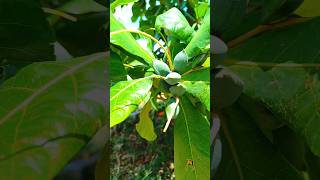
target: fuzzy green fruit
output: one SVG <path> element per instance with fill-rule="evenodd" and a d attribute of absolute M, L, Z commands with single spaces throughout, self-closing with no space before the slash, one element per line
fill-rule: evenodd
<path fill-rule="evenodd" d="M 183 50 L 179 52 L 174 58 L 174 69 L 180 73 L 182 73 L 186 72 L 188 65 L 188 57 L 185 51 Z"/>
<path fill-rule="evenodd" d="M 181 78 L 181 75 L 180 74 L 175 72 L 172 72 L 168 74 L 165 78 L 165 80 L 168 84 L 173 85 L 174 85 L 180 82 Z"/>
<path fill-rule="evenodd" d="M 178 85 L 170 87 L 169 90 L 173 95 L 180 96 L 184 94 L 186 90 L 186 87 L 184 85 L 180 84 L 178 84 Z"/>
<path fill-rule="evenodd" d="M 162 61 L 155 59 L 153 62 L 153 67 L 155 71 L 155 73 L 159 75 L 164 76 L 168 75 L 170 72 L 170 70 L 167 64 Z"/>

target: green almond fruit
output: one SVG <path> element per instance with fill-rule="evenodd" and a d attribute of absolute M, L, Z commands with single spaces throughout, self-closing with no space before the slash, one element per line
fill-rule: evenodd
<path fill-rule="evenodd" d="M 170 72 L 170 70 L 167 64 L 162 61 L 155 59 L 153 62 L 153 67 L 155 71 L 155 73 L 159 75 L 164 76 L 168 75 Z"/>
<path fill-rule="evenodd" d="M 165 80 L 168 84 L 173 85 L 177 84 L 179 83 L 181 79 L 181 75 L 179 73 L 175 72 L 172 72 L 168 74 L 165 78 Z"/>
<path fill-rule="evenodd" d="M 178 84 L 178 85 L 170 87 L 169 90 L 172 94 L 178 96 L 182 96 L 186 91 L 186 87 L 184 85 L 180 84 Z"/>
<path fill-rule="evenodd" d="M 188 56 L 184 50 L 180 51 L 174 58 L 174 68 L 177 72 L 182 73 L 186 72 L 188 65 L 188 58 L 189 60 Z"/>

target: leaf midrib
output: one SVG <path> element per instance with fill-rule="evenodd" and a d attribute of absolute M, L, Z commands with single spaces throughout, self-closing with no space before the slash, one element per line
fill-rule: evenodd
<path fill-rule="evenodd" d="M 190 136 L 189 127 L 187 121 L 187 119 L 184 108 L 182 101 L 180 101 L 181 106 L 182 108 L 181 107 L 183 114 L 184 118 L 186 127 L 187 129 L 188 138 L 188 142 L 190 149 L 191 157 L 193 161 L 195 160 L 194 157 L 191 145 L 191 141 L 190 137 L 192 136 Z M 195 168 L 195 172 L 196 180 L 197 178 L 198 180 L 197 169 L 196 167 L 194 163 Z"/>
<path fill-rule="evenodd" d="M 90 58 L 88 59 L 87 60 L 75 65 L 68 69 L 64 72 L 48 82 L 42 86 L 37 90 L 32 93 L 32 95 L 27 98 L 19 104 L 13 109 L 11 110 L 4 116 L 0 119 L 0 125 L 1 125 L 7 121 L 10 118 L 22 109 L 30 104 L 33 100 L 39 96 L 48 89 L 71 74 L 72 74 L 76 71 L 97 60 L 100 60 L 107 55 L 109 55 L 109 53 L 102 53 L 98 55 Z"/>
<path fill-rule="evenodd" d="M 151 77 L 144 77 L 146 78 L 141 78 L 137 80 L 125 87 L 120 90 L 120 91 L 110 98 L 110 103 L 113 99 L 114 101 L 114 98 L 118 96 L 124 91 L 136 84 L 141 81 L 146 79 L 153 78 Z"/>

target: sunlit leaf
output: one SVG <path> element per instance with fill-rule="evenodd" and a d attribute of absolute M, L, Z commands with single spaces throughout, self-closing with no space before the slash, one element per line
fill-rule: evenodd
<path fill-rule="evenodd" d="M 149 77 L 145 77 L 147 78 L 143 78 L 129 81 L 121 81 L 117 83 L 113 86 L 111 87 L 110 96 L 110 127 L 112 127 L 117 124 L 121 123 L 123 121 L 133 112 L 137 109 L 141 103 L 144 103 L 146 97 L 152 86 L 152 79 Z"/>

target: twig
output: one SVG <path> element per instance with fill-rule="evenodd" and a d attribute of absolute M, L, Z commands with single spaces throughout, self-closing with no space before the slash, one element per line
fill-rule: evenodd
<path fill-rule="evenodd" d="M 49 8 L 42 8 L 42 10 L 46 13 L 58 16 L 71 21 L 76 22 L 77 20 L 77 18 L 66 13 L 61 11 Z"/>
<path fill-rule="evenodd" d="M 230 48 L 234 47 L 252 37 L 262 33 L 270 30 L 277 29 L 288 26 L 305 22 L 306 21 L 312 19 L 310 18 L 293 18 L 286 21 L 272 24 L 265 25 L 261 25 L 254 29 L 240 36 L 235 39 L 228 42 L 227 44 L 229 48 Z"/>

